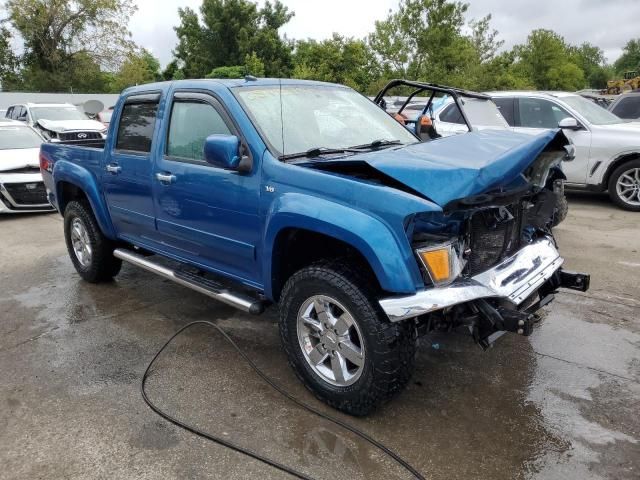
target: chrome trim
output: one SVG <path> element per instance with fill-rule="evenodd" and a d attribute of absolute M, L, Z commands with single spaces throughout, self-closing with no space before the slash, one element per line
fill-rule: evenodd
<path fill-rule="evenodd" d="M 248 313 L 257 314 L 262 312 L 264 308 L 263 303 L 259 300 L 250 297 L 241 293 L 235 293 L 226 289 L 214 290 L 206 287 L 186 280 L 177 276 L 175 271 L 162 265 L 157 264 L 138 254 L 127 250 L 118 248 L 114 250 L 113 255 L 116 257 L 184 286 Z"/>
<path fill-rule="evenodd" d="M 517 306 L 521 303 L 555 273 L 564 261 L 555 247 L 552 239 L 547 237 L 526 246 L 496 266 L 471 278 L 458 280 L 446 287 L 436 287 L 420 291 L 413 295 L 389 297 L 379 301 L 382 308 L 392 322 L 407 319 L 480 298 L 495 297 L 507 299 Z"/>

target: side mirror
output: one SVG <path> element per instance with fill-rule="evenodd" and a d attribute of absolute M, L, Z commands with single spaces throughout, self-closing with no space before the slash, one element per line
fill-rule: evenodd
<path fill-rule="evenodd" d="M 214 166 L 228 170 L 251 171 L 251 162 L 249 157 L 241 155 L 240 149 L 241 145 L 237 136 L 232 135 L 214 134 L 206 138 L 204 146 L 204 155 L 206 162 Z"/>
<path fill-rule="evenodd" d="M 567 117 L 563 119 L 558 123 L 558 127 L 562 129 L 577 130 L 579 130 L 581 127 L 578 123 L 576 119 L 572 117 Z"/>

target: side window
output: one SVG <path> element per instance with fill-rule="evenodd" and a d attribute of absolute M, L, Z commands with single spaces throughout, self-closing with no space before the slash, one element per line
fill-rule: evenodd
<path fill-rule="evenodd" d="M 118 129 L 116 145 L 116 150 L 122 150 L 145 153 L 150 153 L 157 112 L 158 103 L 154 102 L 146 103 L 129 103 L 124 105 L 123 108 Z"/>
<path fill-rule="evenodd" d="M 173 103 L 170 122 L 167 145 L 167 156 L 204 162 L 204 144 L 207 137 L 213 134 L 231 134 L 230 130 L 222 117 L 214 107 L 208 103 L 193 101 L 177 101 Z"/>
<path fill-rule="evenodd" d="M 440 121 L 443 122 L 460 124 L 464 125 L 465 123 L 464 119 L 456 103 L 453 103 L 444 108 L 444 109 L 439 116 Z"/>
<path fill-rule="evenodd" d="M 532 98 L 519 98 L 519 118 L 521 127 L 536 128 L 558 128 L 558 122 L 564 118 L 573 116 L 552 102 L 544 99 Z"/>
<path fill-rule="evenodd" d="M 14 107 L 10 107 L 7 111 L 5 115 L 6 118 L 10 118 L 13 119 Z"/>
<path fill-rule="evenodd" d="M 510 126 L 514 126 L 514 98 L 507 98 L 499 97 L 497 98 L 493 98 L 493 100 L 501 114 L 505 119 Z"/>
<path fill-rule="evenodd" d="M 612 112 L 619 117 L 625 119 L 636 119 L 640 118 L 640 95 L 632 96 L 620 99 L 620 101 L 613 108 Z"/>

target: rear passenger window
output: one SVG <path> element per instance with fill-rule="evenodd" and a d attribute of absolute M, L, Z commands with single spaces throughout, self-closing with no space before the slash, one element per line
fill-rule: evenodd
<path fill-rule="evenodd" d="M 213 134 L 231 134 L 230 129 L 216 109 L 210 103 L 182 101 L 173 104 L 169 129 L 167 148 L 167 156 L 204 162 L 204 146 L 206 138 Z"/>
<path fill-rule="evenodd" d="M 514 98 L 493 98 L 493 100 L 502 115 L 510 126 L 514 126 Z"/>
<path fill-rule="evenodd" d="M 465 124 L 464 119 L 456 103 L 452 103 L 443 110 L 439 117 L 440 121 L 450 123 L 461 124 Z"/>
<path fill-rule="evenodd" d="M 5 115 L 6 118 L 13 118 L 14 107 L 10 107 L 7 111 Z"/>
<path fill-rule="evenodd" d="M 130 103 L 124 105 L 120 119 L 118 130 L 116 145 L 116 150 L 122 150 L 145 153 L 150 153 L 157 112 L 158 103 L 150 103 Z"/>

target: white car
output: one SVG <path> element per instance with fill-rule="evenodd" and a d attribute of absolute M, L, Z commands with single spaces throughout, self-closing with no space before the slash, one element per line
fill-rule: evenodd
<path fill-rule="evenodd" d="M 577 94 L 565 92 L 518 92 L 489 92 L 505 119 L 514 131 L 536 134 L 546 129 L 562 128 L 577 150 L 575 160 L 563 163 L 563 171 L 567 177 L 566 188 L 596 191 L 608 191 L 611 198 L 618 206 L 631 211 L 640 211 L 640 123 L 626 121 Z"/>
<path fill-rule="evenodd" d="M 49 104 L 27 103 L 9 106 L 5 115 L 8 118 L 25 123 L 37 129 L 42 133 L 46 140 L 67 142 L 105 139 L 107 129 L 104 124 L 98 121 L 89 119 L 85 114 L 72 104 Z"/>
<path fill-rule="evenodd" d="M 0 213 L 16 213 L 50 211 L 55 210 L 48 201 L 39 166 L 39 156 L 40 146 L 43 141 L 42 136 L 33 128 L 19 122 L 3 119 L 0 122 Z"/>

